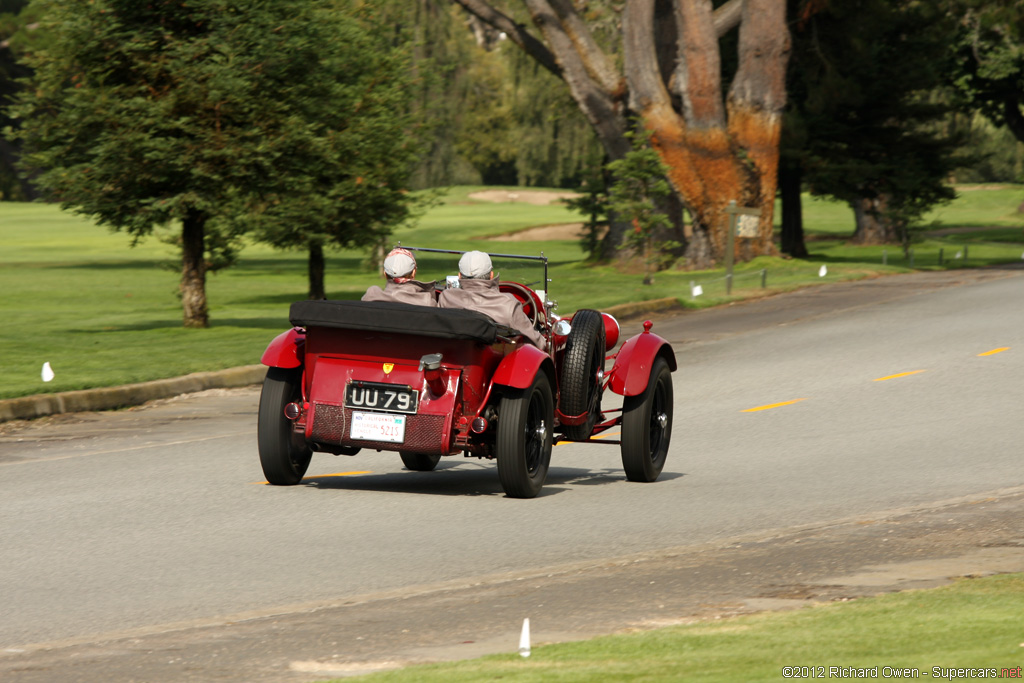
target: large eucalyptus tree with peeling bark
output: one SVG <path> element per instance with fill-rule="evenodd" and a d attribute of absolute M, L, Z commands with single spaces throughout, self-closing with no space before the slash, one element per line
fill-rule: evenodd
<path fill-rule="evenodd" d="M 634 119 L 645 127 L 667 167 L 674 193 L 692 217 L 692 234 L 686 240 L 687 265 L 705 269 L 724 256 L 727 223 L 724 211 L 730 200 L 762 209 L 758 238 L 738 241 L 736 257 L 742 259 L 773 252 L 772 225 L 782 108 L 785 103 L 785 71 L 789 48 L 784 0 L 729 0 L 716 8 L 711 0 L 627 0 L 621 11 L 621 70 L 614 54 L 601 48 L 584 16 L 585 2 L 570 0 L 520 0 L 534 27 L 517 22 L 500 0 L 453 0 L 473 16 L 506 35 L 552 73 L 562 79 L 596 133 L 611 160 L 621 159 L 630 149 L 629 131 Z M 723 37 L 738 28 L 738 39 L 727 41 L 736 47 L 736 70 L 727 89 L 722 81 Z"/>

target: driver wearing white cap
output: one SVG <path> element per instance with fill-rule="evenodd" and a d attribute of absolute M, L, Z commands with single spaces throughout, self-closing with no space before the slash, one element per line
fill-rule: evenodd
<path fill-rule="evenodd" d="M 362 301 L 389 301 L 436 307 L 434 282 L 421 282 L 414 279 L 417 269 L 416 261 L 411 251 L 401 248 L 394 248 L 384 260 L 383 266 L 387 282 L 383 289 L 376 285 L 371 286 L 363 296 Z"/>
<path fill-rule="evenodd" d="M 437 305 L 442 308 L 464 308 L 484 313 L 497 323 L 517 330 L 532 343 L 543 351 L 546 347 L 546 341 L 543 335 L 535 329 L 524 312 L 521 303 L 511 294 L 499 291 L 499 282 L 494 276 L 492 263 L 488 254 L 480 251 L 472 251 L 464 253 L 459 262 L 460 279 L 458 288 L 452 288 L 441 291 Z"/>

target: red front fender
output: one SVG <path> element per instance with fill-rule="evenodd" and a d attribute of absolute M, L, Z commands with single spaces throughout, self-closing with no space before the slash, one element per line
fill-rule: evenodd
<path fill-rule="evenodd" d="M 531 386 L 538 371 L 542 368 L 548 373 L 550 378 L 554 381 L 550 358 L 543 352 L 531 344 L 526 343 L 504 358 L 496 369 L 492 379 L 492 383 L 512 387 L 518 389 L 524 389 Z"/>
<path fill-rule="evenodd" d="M 304 354 L 305 332 L 297 327 L 280 334 L 271 341 L 261 358 L 261 363 L 270 367 L 295 368 L 303 364 Z"/>
<path fill-rule="evenodd" d="M 626 396 L 640 395 L 647 387 L 652 366 L 659 356 L 664 356 L 671 371 L 675 371 L 677 367 L 675 356 L 669 343 L 659 336 L 650 332 L 649 324 L 645 323 L 645 331 L 627 340 L 617 354 L 610 375 L 609 388 L 615 393 Z"/>

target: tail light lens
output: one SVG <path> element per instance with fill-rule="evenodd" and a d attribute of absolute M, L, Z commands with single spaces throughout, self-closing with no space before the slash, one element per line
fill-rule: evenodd
<path fill-rule="evenodd" d="M 436 396 L 440 396 L 444 394 L 447 389 L 444 376 L 445 372 L 441 365 L 443 358 L 442 354 L 438 353 L 424 355 L 421 359 L 419 365 L 419 370 L 423 372 L 428 387 L 432 394 Z"/>

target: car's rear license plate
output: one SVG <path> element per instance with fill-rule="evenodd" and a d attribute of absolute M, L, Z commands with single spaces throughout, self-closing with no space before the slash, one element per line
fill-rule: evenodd
<path fill-rule="evenodd" d="M 369 410 L 381 412 L 392 412 L 413 414 L 417 412 L 418 393 L 408 386 L 382 383 L 362 382 L 353 381 L 347 384 L 345 398 L 345 406 L 355 410 Z"/>
<path fill-rule="evenodd" d="M 407 415 L 395 414 L 353 412 L 350 430 L 350 439 L 384 442 L 403 443 Z"/>

